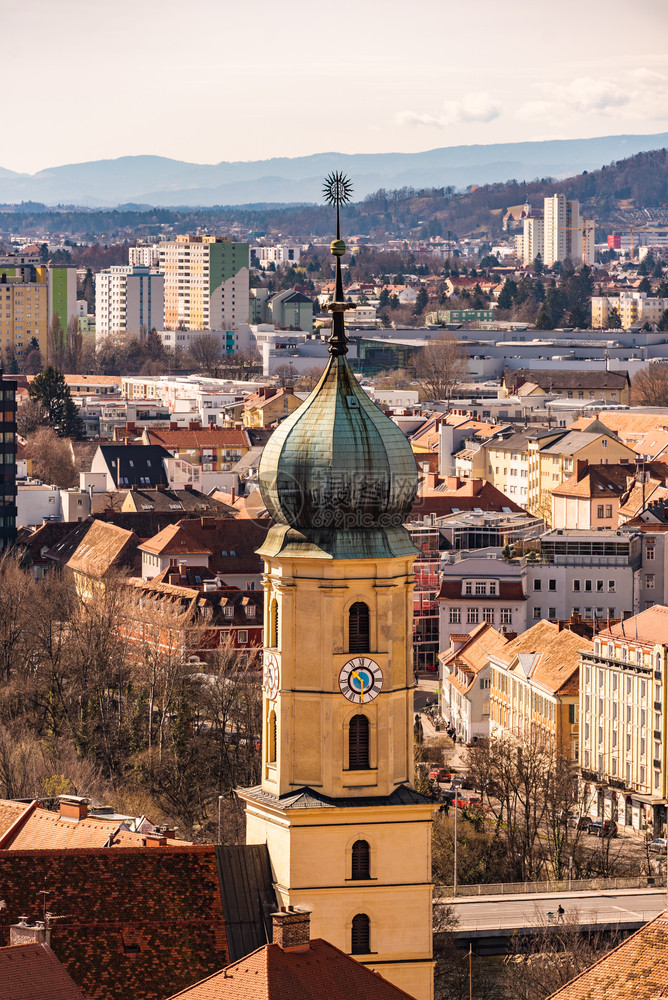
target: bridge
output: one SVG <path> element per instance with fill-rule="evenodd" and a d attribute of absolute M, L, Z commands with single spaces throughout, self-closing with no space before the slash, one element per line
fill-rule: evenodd
<path fill-rule="evenodd" d="M 643 889 L 608 889 L 577 892 L 505 894 L 463 898 L 458 897 L 440 898 L 435 903 L 435 915 L 444 904 L 449 907 L 456 921 L 453 933 L 455 940 L 464 947 L 471 945 L 475 953 L 482 955 L 504 954 L 508 951 L 510 938 L 536 933 L 550 923 L 548 912 L 555 914 L 560 902 L 565 911 L 565 918 L 571 924 L 575 918 L 584 934 L 595 930 L 605 933 L 619 932 L 625 935 L 638 929 L 659 913 L 668 908 L 668 899 L 665 888 L 647 888 Z"/>

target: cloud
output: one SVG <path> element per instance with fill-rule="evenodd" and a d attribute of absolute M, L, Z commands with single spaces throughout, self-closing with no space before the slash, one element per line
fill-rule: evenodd
<path fill-rule="evenodd" d="M 497 118 L 501 112 L 501 105 L 492 99 L 487 92 L 471 92 L 458 101 L 446 101 L 440 114 L 434 115 L 406 110 L 398 112 L 394 118 L 400 126 L 445 128 L 456 124 L 476 122 L 488 123 Z"/>
<path fill-rule="evenodd" d="M 535 120 L 571 118 L 575 115 L 586 116 L 611 117 L 632 107 L 638 117 L 650 118 L 662 109 L 665 116 L 665 103 L 668 98 L 668 78 L 651 70 L 641 68 L 630 72 L 624 80 L 614 80 L 603 78 L 579 77 L 564 85 L 544 86 L 545 99 L 524 102 L 517 110 L 516 114 L 519 119 Z"/>

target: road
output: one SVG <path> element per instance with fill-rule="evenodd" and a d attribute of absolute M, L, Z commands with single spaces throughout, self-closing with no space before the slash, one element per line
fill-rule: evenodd
<path fill-rule="evenodd" d="M 458 920 L 456 932 L 467 932 L 500 929 L 512 930 L 516 928 L 534 926 L 544 923 L 548 910 L 555 912 L 560 902 L 568 917 L 572 919 L 576 912 L 582 924 L 625 924 L 646 922 L 668 907 L 665 889 L 606 890 L 574 893 L 521 895 L 513 896 L 493 896 L 448 900 Z"/>

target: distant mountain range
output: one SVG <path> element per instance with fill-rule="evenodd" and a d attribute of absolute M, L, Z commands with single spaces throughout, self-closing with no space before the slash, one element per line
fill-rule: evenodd
<path fill-rule="evenodd" d="M 111 207 L 130 204 L 152 206 L 199 206 L 321 202 L 322 177 L 332 169 L 341 169 L 352 175 L 356 201 L 381 188 L 393 189 L 480 185 L 516 179 L 528 181 L 544 177 L 565 178 L 641 152 L 668 146 L 668 132 L 650 135 L 622 135 L 583 139 L 446 147 L 418 153 L 354 154 L 324 153 L 301 157 L 202 165 L 153 156 L 134 156 L 66 165 L 24 175 L 0 167 L 0 204 L 15 204 L 28 201 L 54 206 L 60 204 L 94 207 Z"/>

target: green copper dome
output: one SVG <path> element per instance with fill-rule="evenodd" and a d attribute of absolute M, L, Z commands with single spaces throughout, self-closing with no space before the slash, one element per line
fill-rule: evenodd
<path fill-rule="evenodd" d="M 295 529 L 298 535 L 331 551 L 336 535 L 341 555 L 394 555 L 415 551 L 402 525 L 411 507 L 417 491 L 417 467 L 410 444 L 400 429 L 368 398 L 343 355 L 333 354 L 318 384 L 302 406 L 280 424 L 265 447 L 259 467 L 259 484 L 263 499 L 276 524 Z"/>

